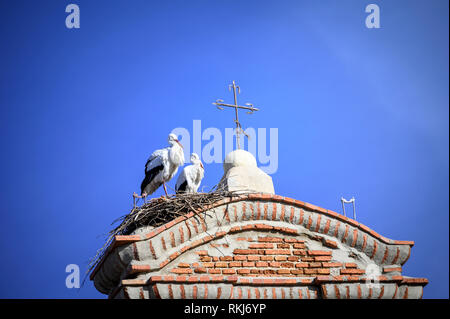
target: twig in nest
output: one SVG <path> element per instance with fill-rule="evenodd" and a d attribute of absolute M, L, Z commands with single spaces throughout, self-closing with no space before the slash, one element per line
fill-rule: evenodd
<path fill-rule="evenodd" d="M 116 235 L 128 235 L 140 227 L 149 226 L 158 227 L 180 216 L 182 216 L 190 212 L 196 212 L 203 209 L 206 206 L 211 205 L 224 198 L 236 196 L 236 192 L 228 191 L 215 187 L 212 191 L 207 193 L 181 193 L 166 197 L 154 198 L 140 207 L 133 207 L 130 213 L 115 220 L 112 225 L 119 221 L 121 223 L 106 235 L 106 241 L 102 248 L 99 249 L 96 254 L 91 260 L 88 266 L 87 274 L 89 274 L 103 257 L 107 248 L 111 243 Z"/>

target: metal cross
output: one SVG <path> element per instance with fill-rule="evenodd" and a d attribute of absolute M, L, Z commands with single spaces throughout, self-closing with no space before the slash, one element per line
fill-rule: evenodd
<path fill-rule="evenodd" d="M 220 99 L 217 99 L 216 102 L 212 103 L 212 104 L 216 105 L 218 109 L 223 110 L 222 106 L 230 107 L 235 108 L 235 113 L 236 133 L 236 140 L 237 148 L 240 149 L 240 140 L 239 134 L 243 134 L 247 136 L 248 138 L 248 136 L 242 129 L 238 116 L 238 109 L 243 109 L 248 110 L 247 114 L 251 114 L 255 111 L 259 111 L 259 109 L 258 108 L 254 108 L 252 104 L 250 103 L 244 103 L 248 106 L 242 106 L 238 105 L 237 100 L 237 93 L 241 94 L 240 93 L 240 87 L 236 85 L 234 79 L 231 85 L 229 85 L 229 90 L 233 89 L 234 99 L 234 105 L 230 104 L 223 103 L 224 101 Z M 237 92 L 236 94 L 236 90 L 237 88 Z"/>

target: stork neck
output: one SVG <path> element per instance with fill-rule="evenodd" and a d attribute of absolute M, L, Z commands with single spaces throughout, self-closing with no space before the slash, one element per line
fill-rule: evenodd
<path fill-rule="evenodd" d="M 184 153 L 182 147 L 177 143 L 173 143 L 170 148 L 169 153 L 170 158 L 172 162 L 178 165 L 183 165 L 184 163 Z"/>

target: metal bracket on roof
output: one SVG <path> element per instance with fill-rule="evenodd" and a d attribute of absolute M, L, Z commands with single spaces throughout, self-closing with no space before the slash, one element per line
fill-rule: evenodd
<path fill-rule="evenodd" d="M 345 204 L 352 203 L 353 205 L 353 219 L 356 220 L 356 216 L 355 203 L 355 198 L 353 197 L 349 200 L 347 200 L 342 197 L 341 198 L 341 199 L 343 211 L 344 216 L 346 216 L 345 208 Z"/>

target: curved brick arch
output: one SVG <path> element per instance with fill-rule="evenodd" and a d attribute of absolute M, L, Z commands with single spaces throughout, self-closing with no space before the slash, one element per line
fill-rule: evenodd
<path fill-rule="evenodd" d="M 306 232 L 318 235 L 324 245 L 333 248 L 345 246 L 355 249 L 364 254 L 379 266 L 401 265 L 405 263 L 409 257 L 411 248 L 414 243 L 409 241 L 397 241 L 385 238 L 363 225 L 351 219 L 334 212 L 310 204 L 276 195 L 258 194 L 249 194 L 231 198 L 227 198 L 197 212 L 187 214 L 145 234 L 125 236 L 117 236 L 102 260 L 94 270 L 91 276 L 98 290 L 109 294 L 112 288 L 117 286 L 119 280 L 134 274 L 154 272 L 163 268 L 186 252 L 211 241 L 216 240 L 226 235 L 245 231 L 268 232 L 279 232 L 291 236 L 297 236 Z M 393 274 L 398 274 L 399 267 L 391 267 Z"/>

